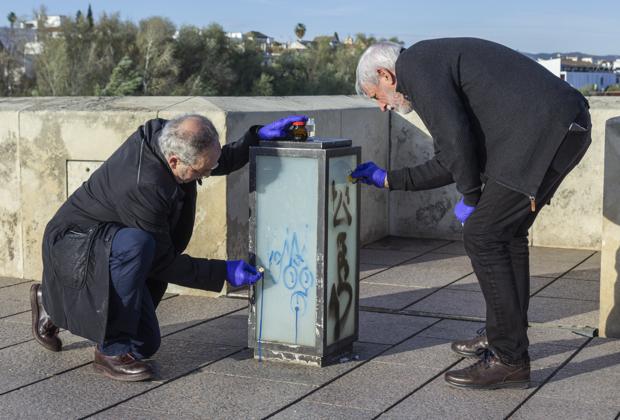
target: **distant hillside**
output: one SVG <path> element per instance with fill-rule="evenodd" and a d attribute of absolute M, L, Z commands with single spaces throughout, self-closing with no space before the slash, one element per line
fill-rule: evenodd
<path fill-rule="evenodd" d="M 535 60 L 540 58 L 541 59 L 546 59 L 555 58 L 559 55 L 564 56 L 576 56 L 580 58 L 586 57 L 590 57 L 597 62 L 597 60 L 614 61 L 620 59 L 620 55 L 595 55 L 587 54 L 579 52 L 565 52 L 543 53 L 532 53 L 522 52 L 527 56 Z"/>

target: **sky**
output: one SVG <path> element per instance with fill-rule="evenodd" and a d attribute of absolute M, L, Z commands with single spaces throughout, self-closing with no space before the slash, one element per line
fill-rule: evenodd
<path fill-rule="evenodd" d="M 517 1 L 485 0 L 434 0 L 428 1 L 406 0 L 379 1 L 375 0 L 347 0 L 343 1 L 313 0 L 308 2 L 276 0 L 147 0 L 90 0 L 96 18 L 101 12 L 120 13 L 121 18 L 135 22 L 151 16 L 165 16 L 178 26 L 188 24 L 201 27 L 216 22 L 223 26 L 226 31 L 235 32 L 260 31 L 281 41 L 294 40 L 294 26 L 301 21 L 307 28 L 305 40 L 318 35 L 330 35 L 337 32 L 341 38 L 359 33 L 388 38 L 395 36 L 409 45 L 421 39 L 462 36 L 472 36 L 493 40 L 523 52 L 535 53 L 546 52 L 580 52 L 597 55 L 620 54 L 620 0 L 577 1 L 573 0 L 521 0 Z M 20 17 L 31 18 L 35 9 L 45 4 L 49 15 L 62 14 L 72 16 L 80 9 L 85 12 L 90 2 L 73 0 L 5 0 L 0 3 L 0 15 L 4 20 L 1 26 L 8 25 L 6 17 L 11 10 Z"/>

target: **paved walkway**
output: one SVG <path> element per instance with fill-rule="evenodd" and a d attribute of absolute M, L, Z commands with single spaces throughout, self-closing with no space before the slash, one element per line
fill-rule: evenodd
<path fill-rule="evenodd" d="M 28 291 L 32 282 L 0 277 L 0 418 L 59 419 L 79 418 L 120 419 L 318 418 L 387 419 L 415 418 L 442 419 L 462 418 L 479 419 L 620 419 L 620 341 L 589 337 L 598 320 L 599 252 L 543 248 L 531 248 L 531 281 L 530 332 L 533 386 L 526 390 L 473 391 L 451 388 L 444 383 L 443 372 L 472 362 L 450 352 L 450 341 L 475 335 L 484 314 L 483 299 L 460 242 L 388 238 L 362 249 L 360 337 L 354 348 L 360 358 L 320 369 L 254 361 L 247 346 L 247 302 L 239 298 L 212 299 L 187 296 L 167 296 L 158 309 L 163 335 L 162 345 L 153 362 L 158 372 L 156 381 L 137 383 L 119 383 L 101 377 L 92 371 L 93 348 L 87 341 L 63 331 L 64 350 L 59 354 L 48 352 L 31 339 Z"/>

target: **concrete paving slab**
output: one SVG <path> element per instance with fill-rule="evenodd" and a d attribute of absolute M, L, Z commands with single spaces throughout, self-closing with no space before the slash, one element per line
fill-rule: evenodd
<path fill-rule="evenodd" d="M 442 240 L 429 239 L 409 238 L 393 236 L 389 236 L 369 244 L 365 246 L 365 248 L 372 249 L 392 250 L 403 251 L 410 251 L 422 253 L 427 252 L 439 247 L 450 244 L 450 241 Z"/>
<path fill-rule="evenodd" d="M 0 348 L 2 348 L 32 339 L 31 326 L 31 312 L 21 314 L 12 316 L 6 318 L 0 319 Z"/>
<path fill-rule="evenodd" d="M 390 267 L 389 265 L 383 265 L 371 264 L 361 263 L 360 266 L 360 279 L 363 279 L 369 277 Z"/>
<path fill-rule="evenodd" d="M 568 278 L 572 278 L 584 280 L 595 281 L 600 281 L 601 265 L 601 254 L 602 253 L 598 252 L 589 258 L 584 262 L 580 264 L 569 272 L 564 277 Z"/>
<path fill-rule="evenodd" d="M 248 323 L 248 316 L 246 311 L 242 310 L 238 313 L 232 314 L 203 323 L 188 329 L 174 334 L 173 338 L 200 343 L 205 343 L 222 344 L 243 347 L 247 346 L 248 340 L 248 335 L 247 331 Z"/>
<path fill-rule="evenodd" d="M 248 419 L 263 418 L 311 391 L 315 387 L 294 383 L 289 383 L 217 374 L 211 372 L 199 371 L 157 388 L 130 401 L 129 407 L 152 410 L 168 414 L 173 417 L 178 413 L 182 415 L 202 415 L 202 418 L 217 419 L 241 418 Z"/>
<path fill-rule="evenodd" d="M 32 282 L 31 280 L 21 279 L 23 278 L 5 277 L 0 277 L 0 288 L 2 288 L 13 285 L 24 283 Z"/>
<path fill-rule="evenodd" d="M 487 392 L 452 388 L 445 382 L 443 374 L 430 383 L 404 400 L 379 418 L 384 419 L 406 419 L 417 418 L 440 419 L 468 418 L 477 419 L 494 419 L 503 418 L 509 413 L 533 391 L 531 390 L 498 390 Z M 461 368 L 471 364 L 471 360 L 465 360 L 454 368 Z"/>
<path fill-rule="evenodd" d="M 0 389 L 0 394 L 10 391 L 31 383 L 57 374 L 61 372 L 92 361 L 93 355 L 93 347 L 89 342 L 63 331 L 60 336 L 63 341 L 63 351 L 56 353 L 47 350 L 34 341 L 30 341 L 0 350 Z M 0 406 L 4 405 L 0 401 Z"/>
<path fill-rule="evenodd" d="M 595 338 L 578 353 L 564 369 L 569 372 L 596 371 L 607 374 L 620 375 L 620 340 L 615 339 Z"/>
<path fill-rule="evenodd" d="M 600 293 L 598 282 L 579 280 L 561 277 L 539 292 L 535 296 L 565 298 L 598 302 Z"/>
<path fill-rule="evenodd" d="M 365 282 L 360 282 L 360 300 L 359 304 L 363 307 L 383 308 L 387 309 L 398 310 L 406 307 L 416 301 L 423 298 L 434 291 L 432 288 L 399 286 L 380 284 L 376 284 Z"/>
<path fill-rule="evenodd" d="M 486 318 L 486 308 L 484 298 L 482 293 L 447 289 L 445 288 L 404 309 L 409 310 L 429 312 L 440 315 L 455 315 L 482 318 Z"/>
<path fill-rule="evenodd" d="M 428 337 L 418 335 L 392 348 L 386 352 L 378 356 L 375 361 L 380 362 L 410 366 L 431 367 L 444 367 L 456 362 L 462 357 L 451 351 L 450 346 L 452 340 Z"/>
<path fill-rule="evenodd" d="M 479 329 L 484 327 L 484 323 L 480 322 L 461 321 L 457 320 L 444 319 L 440 322 L 427 329 L 420 333 L 420 336 L 442 339 L 451 341 L 471 338 L 476 336 Z"/>
<path fill-rule="evenodd" d="M 344 363 L 337 363 L 320 368 L 279 362 L 260 361 L 253 359 L 253 350 L 249 349 L 206 367 L 204 371 L 228 375 L 291 383 L 297 383 L 314 386 L 319 386 L 353 369 L 361 363 L 374 357 L 379 353 L 385 350 L 390 346 L 368 343 L 354 343 L 354 354 L 359 355 L 359 360 L 350 360 Z"/>
<path fill-rule="evenodd" d="M 376 411 L 372 411 L 353 408 L 330 404 L 313 402 L 302 400 L 283 411 L 275 415 L 272 419 L 285 420 L 293 419 L 314 420 L 340 419 L 347 420 L 373 419 L 376 415 Z"/>
<path fill-rule="evenodd" d="M 446 286 L 450 289 L 478 292 L 482 293 L 475 273 L 472 274 L 448 286 Z M 546 277 L 530 277 L 530 294 L 533 294 L 537 292 L 548 284 L 554 281 L 554 278 Z"/>
<path fill-rule="evenodd" d="M 194 296 L 177 296 L 161 302 L 157 309 L 157 316 L 160 323 L 162 334 L 177 330 L 190 325 L 243 308 L 247 305 L 247 300 L 242 299 L 224 298 L 209 298 Z"/>
<path fill-rule="evenodd" d="M 588 404 L 600 406 L 607 406 L 611 403 L 620 410 L 620 405 L 618 398 L 618 386 L 620 379 L 619 375 L 609 374 L 602 370 L 569 370 L 563 369 L 540 389 L 537 395 L 541 397 L 571 401 L 582 401 Z"/>
<path fill-rule="evenodd" d="M 568 326 L 583 326 L 598 327 L 599 302 L 570 299 L 565 299 L 535 296 L 530 299 L 529 311 L 528 313 L 530 322 L 537 322 Z"/>
<path fill-rule="evenodd" d="M 362 248 L 360 251 L 360 263 L 392 266 L 414 258 L 420 254 L 419 252 L 411 251 L 400 251 L 376 249 Z"/>
<path fill-rule="evenodd" d="M 371 361 L 358 369 L 322 388 L 308 397 L 307 401 L 319 402 L 372 411 L 379 412 L 387 408 L 427 381 L 445 367 L 428 368 L 422 367 Z"/>
<path fill-rule="evenodd" d="M 445 245 L 440 247 L 433 251 L 434 253 L 438 253 L 455 255 L 459 255 L 466 256 L 467 254 L 465 250 L 464 245 L 462 241 L 453 241 Z"/>
<path fill-rule="evenodd" d="M 558 277 L 584 261 L 594 252 L 593 251 L 583 250 L 536 247 L 530 247 L 530 273 L 532 276 L 545 277 Z"/>
<path fill-rule="evenodd" d="M 32 414 L 39 412 L 53 413 L 52 417 L 73 418 L 81 418 L 161 385 L 161 381 L 170 381 L 192 370 L 198 369 L 205 364 L 213 361 L 239 350 L 239 348 L 205 345 L 198 347 L 193 343 L 184 343 L 173 340 L 164 340 L 164 344 L 155 357 L 155 365 L 157 376 L 155 381 L 128 383 L 111 380 L 95 372 L 90 364 L 40 382 L 0 397 L 0 404 L 3 408 L 3 412 L 12 413 L 26 412 Z M 73 395 L 80 398 L 66 398 L 66 395 Z M 47 397 L 42 400 L 41 395 Z"/>
<path fill-rule="evenodd" d="M 521 420 L 566 419 L 575 419 L 610 420 L 616 418 L 620 411 L 620 407 L 606 406 L 592 404 L 582 400 L 566 400 L 542 397 L 538 394 L 536 394 L 512 415 L 510 419 Z"/>
<path fill-rule="evenodd" d="M 0 318 L 16 314 L 25 311 L 30 310 L 29 293 L 31 283 L 24 283 L 22 284 L 18 284 L 3 288 L 0 290 L 2 297 L 2 305 L 0 305 Z"/>
<path fill-rule="evenodd" d="M 127 420 L 142 420 L 146 419 L 159 420 L 170 420 L 170 414 L 150 410 L 127 407 L 123 405 L 124 406 L 116 406 L 104 411 L 89 418 L 96 420 L 116 420 L 120 419 Z M 176 420 L 199 420 L 204 419 L 204 415 L 194 414 L 187 414 L 175 413 L 174 418 Z"/>
<path fill-rule="evenodd" d="M 371 283 L 418 287 L 442 287 L 467 275 L 473 272 L 470 261 L 467 257 L 442 254 L 429 253 L 406 263 L 398 265 L 364 280 Z"/>
<path fill-rule="evenodd" d="M 360 331 L 359 336 L 359 341 L 364 342 L 380 344 L 395 344 L 403 340 L 439 320 L 434 318 L 378 313 L 362 311 L 360 313 L 359 327 Z"/>
<path fill-rule="evenodd" d="M 530 327 L 528 330 L 528 337 L 531 345 L 535 345 L 538 343 L 545 343 L 557 346 L 561 346 L 575 349 L 583 345 L 588 338 L 574 333 L 567 329 L 535 327 Z"/>

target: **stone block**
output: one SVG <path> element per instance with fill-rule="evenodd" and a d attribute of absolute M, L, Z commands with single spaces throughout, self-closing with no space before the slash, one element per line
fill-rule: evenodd
<path fill-rule="evenodd" d="M 531 276 L 546 277 L 559 277 L 580 264 L 590 257 L 594 253 L 589 250 L 568 249 L 537 247 L 530 247 L 530 272 Z"/>
<path fill-rule="evenodd" d="M 375 264 L 360 263 L 360 279 L 363 279 L 371 276 L 385 270 L 391 266 L 387 265 Z"/>
<path fill-rule="evenodd" d="M 600 311 L 599 334 L 603 336 L 620 338 L 620 275 L 620 211 L 620 185 L 617 181 L 620 174 L 620 117 L 607 120 L 605 143 L 603 219 L 602 236 L 601 267 Z"/>
<path fill-rule="evenodd" d="M 479 322 L 463 321 L 447 319 L 443 319 L 438 323 L 420 333 L 420 336 L 452 341 L 471 338 L 476 336 L 479 329 L 484 327 L 484 323 Z"/>
<path fill-rule="evenodd" d="M 18 344 L 27 341 L 32 340 L 31 323 L 31 313 L 29 312 L 0 319 L 0 349 Z"/>
<path fill-rule="evenodd" d="M 453 206 L 458 201 L 459 197 L 454 184 L 448 186 L 431 190 L 414 192 L 394 191 L 390 192 L 390 234 L 393 235 L 442 239 L 457 239 L 461 237 L 462 227 L 453 214 Z M 391 147 L 390 166 L 391 170 L 415 166 L 431 159 L 434 155 L 433 143 L 428 131 L 417 114 L 413 112 L 404 116 L 391 112 Z"/>

